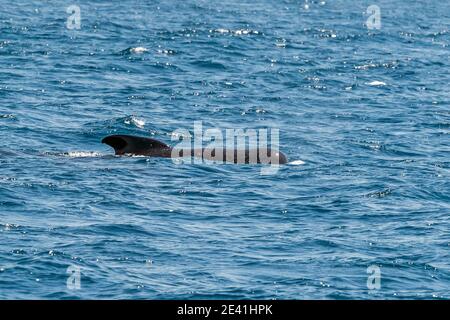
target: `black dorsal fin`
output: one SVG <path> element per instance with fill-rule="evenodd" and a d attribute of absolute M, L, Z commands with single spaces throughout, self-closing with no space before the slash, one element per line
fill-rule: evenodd
<path fill-rule="evenodd" d="M 116 155 L 128 154 L 141 155 L 150 155 L 148 156 L 157 155 L 162 150 L 171 149 L 168 145 L 160 141 L 150 138 L 127 135 L 112 135 L 104 138 L 102 142 L 114 148 Z"/>

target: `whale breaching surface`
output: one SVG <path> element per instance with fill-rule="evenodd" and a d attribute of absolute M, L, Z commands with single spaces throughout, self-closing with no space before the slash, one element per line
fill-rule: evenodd
<path fill-rule="evenodd" d="M 287 163 L 287 158 L 285 154 L 277 150 L 272 151 L 271 147 L 248 149 L 231 149 L 210 147 L 204 148 L 185 148 L 171 147 L 164 143 L 155 139 L 128 135 L 112 135 L 104 138 L 102 142 L 114 148 L 116 155 L 137 155 L 153 157 L 175 158 L 190 157 L 200 158 L 220 162 L 227 162 L 239 164 L 283 164 Z"/>

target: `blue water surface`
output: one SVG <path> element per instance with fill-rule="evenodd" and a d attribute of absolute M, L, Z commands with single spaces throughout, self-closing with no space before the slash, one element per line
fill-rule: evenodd
<path fill-rule="evenodd" d="M 10 1 L 0 0 L 0 299 L 218 299 L 365 299 L 450 298 L 450 129 L 450 1 L 263 0 L 95 1 Z M 169 159 L 113 156 L 113 150 L 100 142 L 105 135 L 121 133 L 148 136 L 170 143 L 173 131 L 180 128 L 192 130 L 194 121 L 202 121 L 205 128 L 280 128 L 280 147 L 292 161 L 273 175 L 261 175 L 261 165 L 205 164 L 175 164 Z M 368 5 L 380 6 L 381 28 L 368 30 Z M 70 4 L 80 6 L 81 29 L 67 29 Z"/>

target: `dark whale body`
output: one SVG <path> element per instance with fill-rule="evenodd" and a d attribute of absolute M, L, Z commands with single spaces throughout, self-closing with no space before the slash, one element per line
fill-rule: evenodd
<path fill-rule="evenodd" d="M 139 155 L 153 157 L 162 157 L 166 158 L 191 156 L 210 160 L 244 164 L 259 163 L 269 164 L 274 163 L 279 164 L 283 164 L 287 163 L 287 157 L 282 152 L 276 151 L 272 156 L 272 151 L 269 147 L 265 150 L 254 149 L 248 150 L 208 149 L 174 149 L 162 142 L 151 138 L 142 137 L 127 135 L 112 135 L 104 138 L 102 142 L 114 148 L 116 155 Z"/>

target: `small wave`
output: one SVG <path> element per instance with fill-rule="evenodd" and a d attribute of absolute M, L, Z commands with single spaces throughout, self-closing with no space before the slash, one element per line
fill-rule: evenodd
<path fill-rule="evenodd" d="M 204 68 L 207 69 L 224 70 L 228 69 L 227 68 L 224 64 L 210 60 L 198 60 L 200 61 L 196 61 L 192 62 L 192 64 L 198 67 Z"/>
<path fill-rule="evenodd" d="M 391 194 L 392 193 L 392 189 L 390 188 L 388 188 L 381 191 L 372 192 L 365 195 L 365 197 L 374 198 L 382 198 L 387 196 Z"/>
<path fill-rule="evenodd" d="M 210 33 L 229 34 L 238 35 L 236 36 L 247 35 L 259 35 L 260 33 L 259 31 L 248 29 L 240 29 L 234 30 L 222 28 L 217 28 L 219 29 L 210 30 Z"/>
<path fill-rule="evenodd" d="M 1 118 L 6 119 L 16 119 L 16 116 L 12 114 L 0 114 L 0 120 Z"/>
<path fill-rule="evenodd" d="M 286 39 L 280 39 L 282 40 L 277 40 L 276 44 L 275 42 L 276 47 L 281 48 L 285 48 L 287 44 L 287 43 Z"/>
<path fill-rule="evenodd" d="M 130 47 L 120 52 L 123 54 L 142 54 L 150 51 L 147 48 L 143 47 Z"/>
<path fill-rule="evenodd" d="M 0 157 L 5 156 L 12 156 L 17 155 L 13 152 L 8 150 L 0 149 Z"/>
<path fill-rule="evenodd" d="M 20 225 L 16 224 L 11 224 L 8 223 L 4 224 L 0 224 L 0 226 L 2 226 L 4 231 L 8 231 L 20 228 Z"/>
<path fill-rule="evenodd" d="M 386 149 L 385 145 L 382 144 L 381 141 L 373 140 L 366 140 L 362 139 L 360 140 L 353 140 L 353 142 L 363 148 L 373 150 L 375 151 L 384 150 Z"/>
<path fill-rule="evenodd" d="M 145 120 L 140 119 L 133 116 L 129 117 L 127 117 L 124 121 L 125 124 L 130 125 L 132 124 L 133 125 L 139 128 L 144 128 L 145 124 Z"/>
<path fill-rule="evenodd" d="M 371 62 L 366 64 L 354 66 L 354 69 L 359 70 L 368 70 L 374 68 L 394 69 L 398 68 L 399 64 L 400 63 L 396 60 L 392 61 L 390 61 L 382 63 L 377 63 Z"/>

